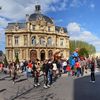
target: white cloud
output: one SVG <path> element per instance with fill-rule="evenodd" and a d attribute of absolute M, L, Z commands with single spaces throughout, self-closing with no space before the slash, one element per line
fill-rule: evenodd
<path fill-rule="evenodd" d="M 99 48 L 100 44 L 100 38 L 96 36 L 91 32 L 86 30 L 85 28 L 81 27 L 78 23 L 74 22 L 72 22 L 68 24 L 67 27 L 68 32 L 70 35 L 70 39 L 74 40 L 78 40 L 85 41 L 89 43 L 94 45 L 96 48 L 96 49 L 100 51 L 100 46 Z"/>
<path fill-rule="evenodd" d="M 81 30 L 80 25 L 74 22 L 70 23 L 69 23 L 67 27 L 67 29 L 70 34 L 71 36 L 71 34 L 74 35 L 74 36 L 79 34 Z"/>
<path fill-rule="evenodd" d="M 90 4 L 90 8 L 94 9 L 95 8 L 95 4 Z"/>
<path fill-rule="evenodd" d="M 5 27 L 7 26 L 8 22 L 14 22 L 25 19 L 25 15 L 27 14 L 31 14 L 34 13 L 35 7 L 35 3 L 36 5 L 37 0 L 0 0 L 0 7 L 2 7 L 2 9 L 0 11 L 0 29 L 1 27 L 0 32 L 0 46 L 2 49 L 2 45 L 4 49 L 4 40 L 5 42 L 4 36 L 4 32 L 2 32 Z M 67 5 L 67 1 L 69 0 L 39 0 L 38 4 L 40 4 L 41 5 L 42 13 L 45 13 L 49 11 L 53 11 L 57 12 L 55 11 L 60 11 L 65 9 Z"/>
<path fill-rule="evenodd" d="M 7 18 L 14 19 L 18 20 L 21 19 L 25 18 L 25 14 L 29 13 L 30 14 L 34 12 L 34 10 L 35 0 L 0 0 L 0 5 L 2 8 L 1 12 L 0 10 L 0 15 Z M 40 0 L 39 3 L 40 5 L 41 3 L 42 11 L 42 12 L 51 11 L 49 10 L 56 11 L 65 9 L 67 0 L 46 0 L 42 1 Z M 53 4 L 52 6 L 50 5 Z"/>
<path fill-rule="evenodd" d="M 1 27 L 5 28 L 8 24 L 8 22 L 5 18 L 1 18 L 0 16 L 0 27 Z"/>
<path fill-rule="evenodd" d="M 79 7 L 86 6 L 88 8 L 89 7 L 93 9 L 94 7 L 95 9 L 95 4 L 91 2 L 93 1 L 90 0 L 71 0 L 70 3 L 71 1 L 70 6 L 71 7 L 78 8 Z"/>
<path fill-rule="evenodd" d="M 70 7 L 79 7 L 87 4 L 87 0 L 72 0 L 71 4 L 70 2 Z"/>
<path fill-rule="evenodd" d="M 4 31 L 5 33 L 4 29 L 0 28 L 0 51 L 1 49 L 4 50 L 5 46 L 5 38 Z"/>

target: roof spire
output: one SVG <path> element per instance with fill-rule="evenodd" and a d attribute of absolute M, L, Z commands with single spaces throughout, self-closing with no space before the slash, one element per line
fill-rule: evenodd
<path fill-rule="evenodd" d="M 35 5 L 35 13 L 41 13 L 41 6 L 39 4 L 39 0 L 35 0 L 36 4 Z"/>

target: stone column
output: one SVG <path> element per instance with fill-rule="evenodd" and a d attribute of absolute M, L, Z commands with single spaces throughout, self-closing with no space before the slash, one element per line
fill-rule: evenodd
<path fill-rule="evenodd" d="M 26 58 L 25 56 L 26 60 L 30 59 L 29 58 L 28 53 L 28 49 L 25 49 Z"/>
<path fill-rule="evenodd" d="M 45 59 L 48 59 L 48 50 L 46 48 L 45 53 Z"/>
<path fill-rule="evenodd" d="M 13 48 L 13 56 L 12 60 L 15 61 L 15 50 Z"/>
<path fill-rule="evenodd" d="M 37 57 L 40 61 L 40 50 L 38 48 L 37 53 Z"/>

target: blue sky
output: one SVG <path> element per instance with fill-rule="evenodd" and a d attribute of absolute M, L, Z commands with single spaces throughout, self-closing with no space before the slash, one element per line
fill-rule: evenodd
<path fill-rule="evenodd" d="M 66 27 L 69 33 L 70 37 L 70 39 L 81 40 L 82 40 L 94 45 L 96 47 L 96 51 L 99 52 L 100 52 L 100 30 L 99 26 L 100 22 L 99 18 L 100 18 L 99 10 L 100 8 L 99 4 L 100 0 L 0 0 L 0 5 L 2 8 L 0 11 L 0 50 L 5 50 L 5 39 L 4 30 L 9 22 L 18 22 L 25 19 L 25 14 L 30 14 L 34 13 L 34 6 L 36 3 L 38 1 L 39 4 L 41 4 L 42 13 L 48 16 L 53 18 L 56 25 L 62 26 Z"/>

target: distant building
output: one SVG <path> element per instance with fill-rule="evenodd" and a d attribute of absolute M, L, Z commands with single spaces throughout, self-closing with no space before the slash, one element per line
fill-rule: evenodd
<path fill-rule="evenodd" d="M 26 22 L 22 23 L 18 22 L 19 23 L 8 23 L 8 25 L 5 33 L 6 37 L 6 56 L 8 60 L 15 60 L 15 55 L 19 55 L 18 56 L 20 60 L 25 59 L 29 60 L 29 59 L 33 60 L 37 58 L 43 61 L 44 59 L 52 57 L 52 55 L 58 50 L 63 52 L 60 52 L 60 53 L 63 58 L 67 58 L 69 55 L 69 36 L 67 32 L 67 29 L 63 27 L 57 26 L 55 26 L 53 19 L 46 16 L 42 14 L 41 13 L 41 9 L 40 5 L 36 5 L 35 8 L 35 13 L 34 13 L 30 15 L 27 14 L 26 17 Z"/>

